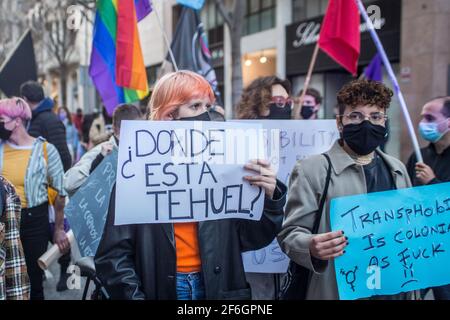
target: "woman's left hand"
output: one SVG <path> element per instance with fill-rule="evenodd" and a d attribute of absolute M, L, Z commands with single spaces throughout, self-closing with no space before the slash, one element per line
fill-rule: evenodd
<path fill-rule="evenodd" d="M 260 175 L 248 176 L 244 176 L 244 179 L 252 185 L 258 186 L 263 188 L 267 197 L 271 199 L 273 198 L 274 191 L 276 187 L 276 176 L 275 172 L 268 161 L 260 159 L 256 160 L 252 160 L 244 166 L 245 169 L 253 171 L 258 173 Z"/>

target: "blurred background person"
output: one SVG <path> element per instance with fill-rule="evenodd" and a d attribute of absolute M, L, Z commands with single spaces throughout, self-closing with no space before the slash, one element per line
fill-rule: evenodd
<path fill-rule="evenodd" d="M 77 108 L 76 113 L 72 115 L 72 122 L 73 124 L 76 128 L 81 137 L 83 124 L 84 117 L 83 112 L 81 108 Z"/>
<path fill-rule="evenodd" d="M 59 118 L 63 123 L 66 129 L 66 139 L 68 147 L 72 157 L 72 163 L 75 163 L 79 142 L 79 136 L 77 128 L 73 125 L 72 120 L 71 114 L 67 108 L 63 106 L 58 108 L 57 114 Z"/>
<path fill-rule="evenodd" d="M 450 97 L 443 97 L 441 98 L 436 98 L 426 103 L 423 107 L 421 115 L 422 119 L 419 125 L 419 132 L 422 138 L 429 142 L 428 146 L 421 149 L 424 163 L 417 163 L 416 153 L 412 153 L 407 164 L 408 172 L 412 181 L 414 186 L 446 182 L 450 181 Z"/>
<path fill-rule="evenodd" d="M 83 155 L 83 157 L 69 170 L 65 173 L 64 180 L 64 186 L 69 195 L 72 196 L 87 179 L 95 168 L 114 148 L 118 148 L 120 133 L 120 128 L 122 120 L 138 120 L 142 119 L 142 115 L 138 107 L 131 104 L 121 104 L 114 110 L 113 117 L 113 129 L 114 133 L 108 141 L 101 143 L 93 148 Z"/>
<path fill-rule="evenodd" d="M 55 146 L 60 156 L 65 172 L 71 167 L 72 162 L 72 158 L 67 145 L 65 129 L 64 124 L 59 119 L 56 114 L 52 112 L 54 106 L 54 102 L 51 98 L 45 97 L 43 88 L 37 81 L 28 81 L 21 85 L 20 90 L 20 94 L 30 107 L 32 111 L 32 118 L 29 126 L 28 131 L 31 136 L 36 138 L 40 136 Z"/>
<path fill-rule="evenodd" d="M 293 102 L 290 98 L 291 86 L 289 80 L 283 80 L 274 76 L 267 77 L 261 77 L 256 79 L 247 87 L 243 91 L 240 101 L 236 107 L 238 119 L 291 119 L 291 115 Z"/>
<path fill-rule="evenodd" d="M 320 110 L 322 101 L 323 99 L 319 91 L 314 88 L 307 88 L 302 105 L 300 108 L 300 119 L 305 120 L 315 120 L 320 118 L 318 114 Z M 303 93 L 303 88 L 296 97 L 296 103 L 300 103 L 300 98 Z"/>

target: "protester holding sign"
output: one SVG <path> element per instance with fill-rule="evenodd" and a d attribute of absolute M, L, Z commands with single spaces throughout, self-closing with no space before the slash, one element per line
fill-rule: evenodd
<path fill-rule="evenodd" d="M 417 159 L 414 153 L 410 156 L 407 164 L 408 172 L 412 181 L 414 186 L 434 184 L 450 181 L 450 97 L 440 97 L 427 102 L 423 107 L 421 116 L 422 120 L 419 125 L 419 131 L 423 139 L 430 142 L 428 146 L 421 149 L 424 163 L 417 163 Z M 450 285 L 433 288 L 434 295 L 436 300 L 450 300 Z"/>
<path fill-rule="evenodd" d="M 269 76 L 255 79 L 243 92 L 241 98 L 241 99 L 236 107 L 239 119 L 291 119 L 291 111 L 293 102 L 290 98 L 291 85 L 288 80 L 283 80 L 274 76 Z"/>
<path fill-rule="evenodd" d="M 344 86 L 338 93 L 339 114 L 336 121 L 342 138 L 324 155 L 313 156 L 297 163 L 290 178 L 286 218 L 278 238 L 281 248 L 291 259 L 292 285 L 301 285 L 309 282 L 304 296 L 300 297 L 300 288 L 292 288 L 289 298 L 295 299 L 295 292 L 298 291 L 298 298 L 315 299 L 339 299 L 334 264 L 334 259 L 344 254 L 348 242 L 342 230 L 331 231 L 329 210 L 330 200 L 336 197 L 405 188 L 411 185 L 406 169 L 401 162 L 377 149 L 386 139 L 386 112 L 392 98 L 392 91 L 380 83 L 364 80 L 355 80 Z M 383 299 L 408 299 L 412 297 L 411 293 L 392 296 L 377 297 Z M 310 271 L 303 279 L 298 279 L 300 272 L 302 266 Z"/>
<path fill-rule="evenodd" d="M 26 260 L 27 267 L 31 285 L 30 299 L 44 299 L 44 295 L 42 283 L 43 279 L 43 273 L 37 262 L 39 257 L 46 252 L 49 239 L 48 234 L 49 230 L 48 203 L 48 186 L 54 188 L 58 193 L 55 203 L 55 227 L 53 235 L 53 242 L 58 245 L 61 252 L 66 252 L 70 246 L 64 228 L 64 209 L 66 192 L 63 187 L 63 166 L 58 152 L 54 146 L 41 137 L 33 138 L 27 133 L 26 124 L 31 118 L 31 109 L 23 99 L 17 98 L 0 100 L 0 137 L 1 141 L 0 148 L 0 170 L 2 175 L 13 183 L 21 200 L 22 212 L 20 233 Z"/>
<path fill-rule="evenodd" d="M 276 181 L 275 174 L 265 160 L 259 160 L 244 166 L 250 171 L 256 171 L 259 175 L 242 177 L 253 185 L 261 187 L 265 192 L 264 210 L 260 221 L 235 219 L 229 219 L 201 222 L 128 225 L 114 226 L 116 199 L 121 196 L 113 190 L 105 230 L 95 258 L 97 272 L 112 299 L 251 299 L 251 291 L 246 281 L 241 256 L 241 252 L 262 248 L 272 241 L 281 226 L 285 201 L 286 187 Z M 165 75 L 155 86 L 150 102 L 151 120 L 209 120 L 208 106 L 214 102 L 214 94 L 208 82 L 199 75 L 187 70 Z"/>
<path fill-rule="evenodd" d="M 291 83 L 287 80 L 283 80 L 273 75 L 268 77 L 261 77 L 256 79 L 243 91 L 241 99 L 237 107 L 239 119 L 291 119 L 292 100 L 290 99 Z M 277 298 L 280 280 L 278 274 L 266 273 L 253 273 L 247 272 L 246 277 L 252 289 L 252 298 L 255 300 L 272 300 Z"/>

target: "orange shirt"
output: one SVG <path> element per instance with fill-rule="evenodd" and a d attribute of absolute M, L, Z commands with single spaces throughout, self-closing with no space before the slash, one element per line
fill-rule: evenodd
<path fill-rule="evenodd" d="M 185 273 L 200 272 L 201 270 L 201 265 L 200 252 L 198 242 L 198 223 L 174 223 L 174 230 L 176 246 L 177 272 Z"/>

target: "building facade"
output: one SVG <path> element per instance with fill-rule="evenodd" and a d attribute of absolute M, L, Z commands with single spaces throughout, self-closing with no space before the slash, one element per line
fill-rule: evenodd
<path fill-rule="evenodd" d="M 365 7 L 376 6 L 380 14 L 379 21 L 381 28 L 377 30 L 398 79 L 414 123 L 418 124 L 421 107 L 429 98 L 450 94 L 450 46 L 447 39 L 450 28 L 450 0 L 364 0 Z M 241 40 L 243 85 L 247 85 L 259 76 L 276 75 L 290 80 L 293 85 L 293 94 L 297 95 L 302 87 L 312 54 L 320 30 L 320 26 L 329 0 L 242 0 L 247 2 L 243 33 Z M 164 68 L 168 50 L 160 25 L 167 36 L 167 41 L 171 41 L 181 9 L 175 0 L 152 0 L 155 11 L 139 23 L 140 38 L 150 86 L 151 89 Z M 231 41 L 229 31 L 216 7 L 214 0 L 206 0 L 200 15 L 207 34 L 213 63 L 228 118 L 233 118 L 233 107 L 231 103 Z M 68 103 L 71 110 L 76 106 L 83 108 L 88 113 L 101 105 L 88 74 L 89 58 L 92 39 L 92 24 L 84 22 L 78 32 L 77 45 L 79 63 L 73 72 L 68 89 Z M 312 77 L 311 86 L 316 88 L 325 96 L 320 118 L 335 118 L 336 92 L 353 77 L 324 54 L 320 52 Z M 413 150 L 398 102 L 395 96 L 389 111 L 390 123 L 390 140 L 387 146 L 388 152 L 405 160 Z M 358 76 L 377 52 L 363 22 L 361 28 L 361 54 L 358 66 Z M 383 83 L 392 86 L 385 71 Z"/>

